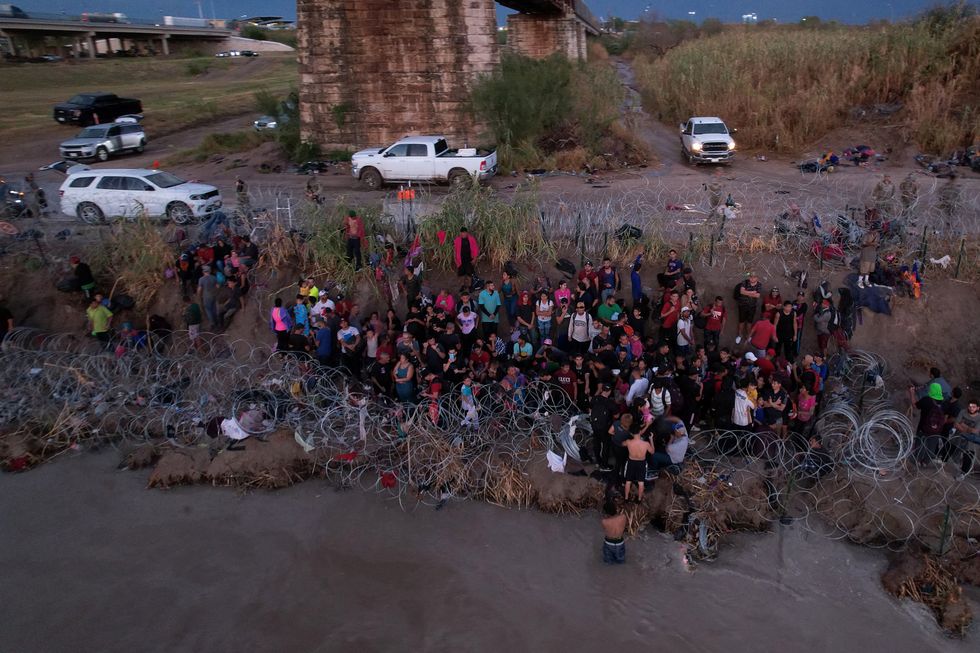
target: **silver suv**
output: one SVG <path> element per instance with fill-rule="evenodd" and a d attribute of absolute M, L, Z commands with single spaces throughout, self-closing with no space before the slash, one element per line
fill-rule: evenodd
<path fill-rule="evenodd" d="M 146 136 L 141 125 L 126 123 L 109 123 L 98 125 L 93 125 L 85 128 L 74 138 L 60 143 L 60 154 L 65 160 L 94 158 L 105 162 L 110 156 L 126 151 L 142 152 L 146 144 Z"/>

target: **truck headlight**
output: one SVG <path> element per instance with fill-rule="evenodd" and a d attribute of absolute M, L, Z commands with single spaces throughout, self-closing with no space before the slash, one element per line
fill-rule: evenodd
<path fill-rule="evenodd" d="M 730 151 L 735 150 L 736 146 L 734 141 L 733 141 L 728 144 L 728 150 Z"/>
<path fill-rule="evenodd" d="M 204 199 L 202 195 L 199 194 L 189 195 L 189 199 L 195 201 Z"/>
<path fill-rule="evenodd" d="M 693 152 L 700 152 L 702 149 L 702 144 L 698 142 L 694 142 L 691 147 Z"/>

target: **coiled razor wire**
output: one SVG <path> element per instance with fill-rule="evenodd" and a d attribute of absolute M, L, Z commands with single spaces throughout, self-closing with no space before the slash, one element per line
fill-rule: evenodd
<path fill-rule="evenodd" d="M 478 418 L 475 422 L 462 405 L 458 387 L 411 405 L 380 396 L 338 370 L 321 368 L 312 362 L 271 355 L 268 347 L 204 333 L 200 352 L 187 349 L 188 333 L 178 331 L 144 349 L 118 355 L 85 338 L 16 327 L 3 344 L 4 365 L 0 367 L 0 429 L 9 434 L 33 434 L 52 446 L 126 446 L 169 442 L 172 447 L 218 447 L 216 423 L 229 418 L 248 436 L 265 437 L 275 430 L 289 428 L 327 478 L 343 486 L 357 487 L 394 497 L 406 508 L 443 501 L 448 497 L 483 497 L 500 473 L 523 471 L 537 448 L 551 450 L 576 462 L 593 449 L 589 419 L 575 413 L 571 399 L 559 388 L 535 380 L 517 389 L 494 383 L 477 388 Z M 824 405 L 815 425 L 834 464 L 829 474 L 816 473 L 793 440 L 748 431 L 704 430 L 693 437 L 689 456 L 726 478 L 751 479 L 767 498 L 764 509 L 751 493 L 736 494 L 740 509 L 756 511 L 764 521 L 795 519 L 824 533 L 828 522 L 835 527 L 832 537 L 847 537 L 874 546 L 899 547 L 912 538 L 934 546 L 938 537 L 980 537 L 980 489 L 975 479 L 957 479 L 944 467 L 914 464 L 915 430 L 907 415 L 895 410 L 885 389 L 889 372 L 880 356 L 856 350 L 843 356 L 836 368 L 840 376 L 828 378 Z"/>

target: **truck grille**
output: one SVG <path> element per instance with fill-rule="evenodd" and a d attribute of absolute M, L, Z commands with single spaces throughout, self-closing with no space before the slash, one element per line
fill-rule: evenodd
<path fill-rule="evenodd" d="M 728 152 L 728 147 L 727 143 L 721 142 L 710 142 L 703 145 L 702 152 Z"/>

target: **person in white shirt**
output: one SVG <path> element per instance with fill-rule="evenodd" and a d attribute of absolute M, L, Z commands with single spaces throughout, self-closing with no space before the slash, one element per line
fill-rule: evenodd
<path fill-rule="evenodd" d="M 323 311 L 328 308 L 333 312 L 335 309 L 335 303 L 329 297 L 324 294 L 321 294 L 317 302 L 313 306 L 311 310 L 314 318 L 315 319 L 323 316 Z"/>
<path fill-rule="evenodd" d="M 643 376 L 639 369 L 634 369 L 632 373 L 632 382 L 625 398 L 626 406 L 632 406 L 634 400 L 645 396 L 649 388 L 649 380 Z"/>
<path fill-rule="evenodd" d="M 691 316 L 691 310 L 688 306 L 681 309 L 681 316 L 678 320 L 677 325 L 677 336 L 676 340 L 677 348 L 677 354 L 687 357 L 690 353 L 694 344 L 693 327 L 693 322 Z"/>
<path fill-rule="evenodd" d="M 732 414 L 732 421 L 735 426 L 748 430 L 751 426 L 753 422 L 753 415 L 755 408 L 754 404 L 748 397 L 747 393 L 748 383 L 748 379 L 741 379 L 735 393 L 735 402 Z"/>
<path fill-rule="evenodd" d="M 664 379 L 660 377 L 655 377 L 652 382 L 652 388 L 649 396 L 650 400 L 651 414 L 655 416 L 668 415 L 670 414 L 671 397 L 668 389 L 666 389 Z"/>

